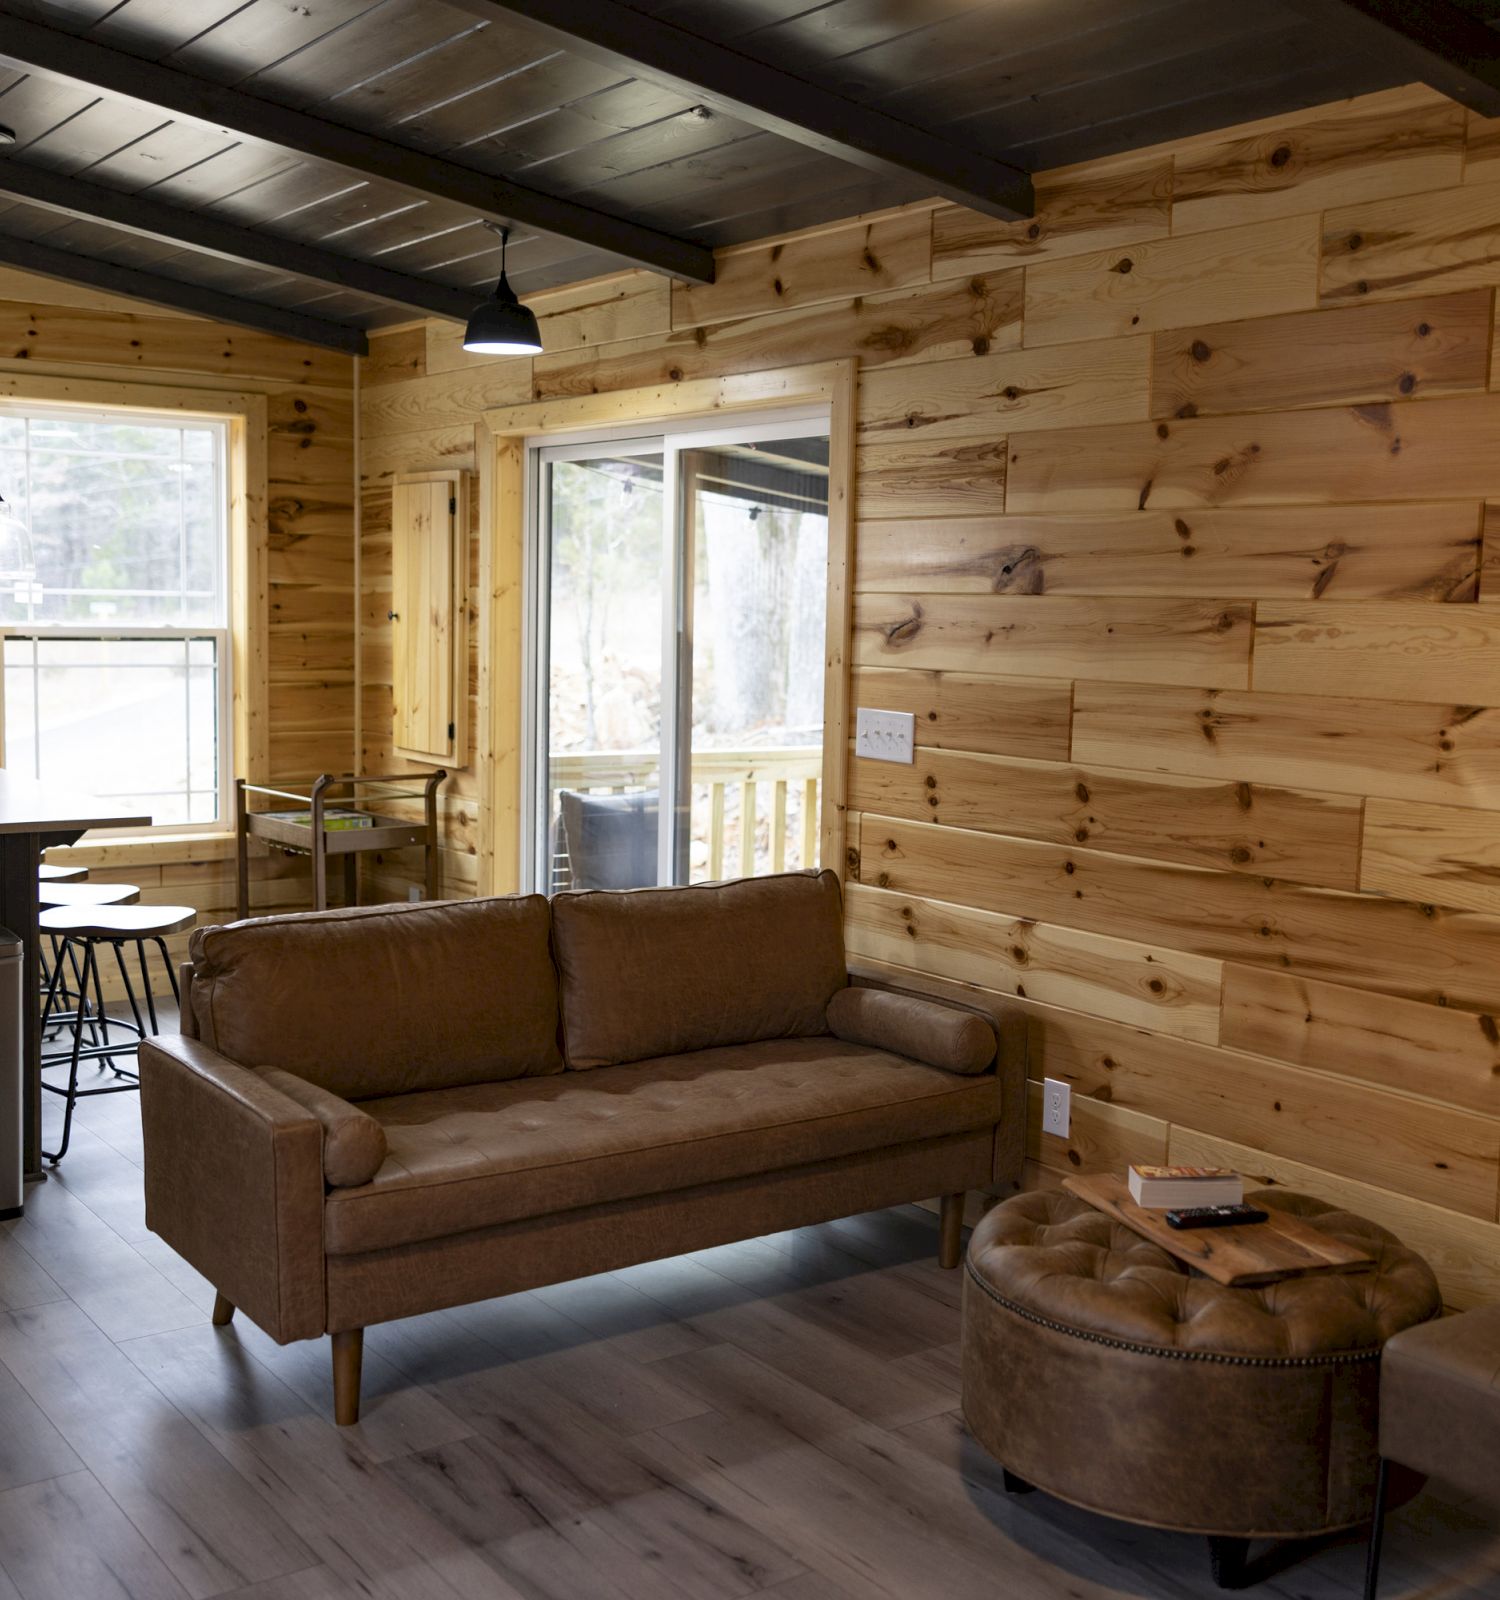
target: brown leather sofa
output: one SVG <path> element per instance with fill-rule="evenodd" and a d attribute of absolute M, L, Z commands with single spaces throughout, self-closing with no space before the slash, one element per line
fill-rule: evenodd
<path fill-rule="evenodd" d="M 900 1202 L 944 1196 L 943 1260 L 958 1265 L 963 1192 L 1016 1179 L 1025 1091 L 1022 1048 L 997 1049 L 990 1017 L 906 994 L 848 985 L 838 879 L 830 872 L 787 874 L 723 885 L 394 906 L 257 919 L 195 932 L 184 992 L 182 1037 L 147 1041 L 141 1052 L 147 1222 L 219 1290 L 216 1323 L 240 1308 L 280 1343 L 332 1333 L 337 1421 L 357 1420 L 362 1331 L 367 1325 Z"/>

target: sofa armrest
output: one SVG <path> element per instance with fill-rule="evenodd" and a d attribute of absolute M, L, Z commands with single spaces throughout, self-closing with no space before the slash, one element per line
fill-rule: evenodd
<path fill-rule="evenodd" d="M 984 1072 L 996 1058 L 996 1036 L 988 1020 L 972 1012 L 958 1010 L 939 1001 L 872 988 L 850 987 L 836 993 L 826 1009 L 829 1028 L 837 1037 L 902 1055 L 951 1072 L 970 1075 Z"/>
<path fill-rule="evenodd" d="M 1028 1059 L 1031 1048 L 1030 1016 L 1022 1007 L 1008 1003 L 1004 997 L 958 981 L 916 972 L 886 962 L 860 956 L 848 959 L 850 982 L 861 987 L 943 1000 L 955 1008 L 988 1018 L 1000 1040 L 995 1066 L 1001 1094 L 1001 1117 L 996 1129 L 993 1171 L 993 1192 L 1008 1194 L 1020 1188 L 1025 1158 Z"/>
<path fill-rule="evenodd" d="M 191 1038 L 164 1036 L 142 1042 L 140 1062 L 147 1224 L 212 1283 L 214 1287 L 280 1343 L 325 1332 L 323 1126 L 314 1115 L 254 1073 Z"/>
<path fill-rule="evenodd" d="M 256 1073 L 279 1092 L 311 1113 L 319 1121 L 324 1134 L 322 1161 L 324 1181 L 332 1188 L 358 1187 L 371 1181 L 385 1160 L 388 1147 L 385 1131 L 380 1123 L 352 1103 L 318 1085 L 280 1068 L 261 1066 Z"/>

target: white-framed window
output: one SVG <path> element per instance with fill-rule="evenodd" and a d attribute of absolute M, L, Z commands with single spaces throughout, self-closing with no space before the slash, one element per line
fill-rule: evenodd
<path fill-rule="evenodd" d="M 0 629 L 4 629 L 5 761 L 10 770 L 110 800 L 171 830 L 222 828 L 231 816 L 228 421 L 201 415 L 0 402 L 0 493 L 30 528 L 35 578 L 0 582 Z"/>

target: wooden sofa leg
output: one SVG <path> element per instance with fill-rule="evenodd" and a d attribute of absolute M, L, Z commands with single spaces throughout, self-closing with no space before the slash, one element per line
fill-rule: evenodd
<path fill-rule="evenodd" d="M 332 1334 L 332 1358 L 335 1399 L 335 1420 L 339 1426 L 353 1425 L 359 1420 L 363 1329 L 355 1329 Z"/>
<path fill-rule="evenodd" d="M 235 1306 L 221 1292 L 216 1292 L 216 1296 L 212 1314 L 212 1326 L 221 1327 L 231 1324 L 235 1311 Z"/>
<path fill-rule="evenodd" d="M 962 1259 L 962 1233 L 966 1195 L 963 1191 L 941 1197 L 939 1263 L 941 1267 L 950 1269 L 959 1267 Z"/>

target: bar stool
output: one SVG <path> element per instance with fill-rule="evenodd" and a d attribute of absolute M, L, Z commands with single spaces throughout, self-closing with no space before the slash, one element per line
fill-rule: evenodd
<path fill-rule="evenodd" d="M 38 903 L 42 911 L 54 908 L 135 903 L 139 898 L 139 887 L 127 884 L 90 883 L 79 881 L 87 876 L 87 868 L 49 867 L 43 863 L 39 868 Z M 39 943 L 40 988 L 44 999 L 42 1026 L 44 1038 L 55 1036 L 47 1033 L 55 1005 L 60 1000 L 67 1004 L 77 997 L 81 976 L 76 953 L 69 953 L 75 986 L 69 989 L 65 979 L 55 984 L 53 973 L 60 956 L 61 939 L 53 937 L 51 964 Z"/>
<path fill-rule="evenodd" d="M 66 1100 L 62 1139 L 56 1152 L 42 1152 L 53 1166 L 67 1153 L 77 1099 L 139 1089 L 139 1071 L 117 1065 L 115 1057 L 136 1051 L 149 1032 L 125 958 L 125 945 L 133 945 L 139 965 L 150 1035 L 159 1031 L 147 959 L 147 944 L 154 944 L 160 953 L 175 1000 L 181 1003 L 176 974 L 165 941 L 166 936 L 194 925 L 197 913 L 193 907 L 101 903 L 54 907 L 41 913 L 39 929 L 60 942 L 43 1020 L 52 1015 L 65 958 L 77 977 L 77 1003 L 70 1025 L 71 1047 L 42 1056 L 43 1069 L 68 1063 L 67 1086 L 42 1080 L 42 1087 Z M 134 1020 L 108 1016 L 103 1000 L 97 951 L 104 945 L 112 947 Z M 80 1090 L 78 1083 L 80 1063 L 89 1059 L 112 1071 L 115 1081 Z M 114 1032 L 124 1033 L 126 1043 L 111 1037 Z"/>
<path fill-rule="evenodd" d="M 77 882 L 87 879 L 89 868 L 82 866 L 65 866 L 42 863 L 38 867 L 39 886 L 64 882 Z M 50 968 L 45 950 L 39 948 L 40 992 L 45 996 L 50 986 Z"/>

